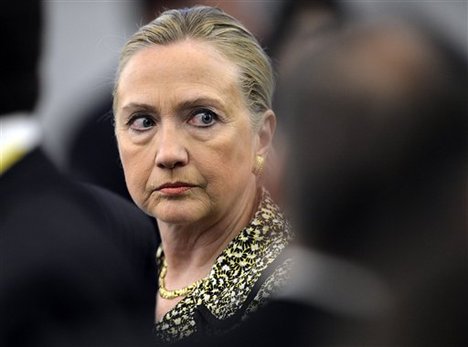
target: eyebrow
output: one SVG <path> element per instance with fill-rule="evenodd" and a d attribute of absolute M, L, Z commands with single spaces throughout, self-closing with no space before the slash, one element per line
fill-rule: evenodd
<path fill-rule="evenodd" d="M 224 103 L 220 99 L 211 97 L 194 97 L 183 101 L 177 105 L 176 110 L 179 111 L 186 110 L 198 106 L 206 106 L 208 105 L 213 106 L 221 110 L 225 110 Z M 159 110 L 155 107 L 149 104 L 135 102 L 131 102 L 122 107 L 122 111 L 131 111 L 136 109 L 149 112 L 155 113 L 159 113 Z"/>
<path fill-rule="evenodd" d="M 122 107 L 122 110 L 127 111 L 137 109 L 145 111 L 153 112 L 157 112 L 156 108 L 148 104 L 142 103 L 137 103 L 131 102 Z"/>
<path fill-rule="evenodd" d="M 221 110 L 224 110 L 225 108 L 224 104 L 220 99 L 211 97 L 197 97 L 183 101 L 177 107 L 178 110 L 184 110 L 192 108 L 196 106 L 204 106 L 208 105 L 213 106 Z"/>

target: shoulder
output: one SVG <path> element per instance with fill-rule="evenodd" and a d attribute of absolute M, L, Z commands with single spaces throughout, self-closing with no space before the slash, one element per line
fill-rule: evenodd
<path fill-rule="evenodd" d="M 132 203 L 117 194 L 100 187 L 94 185 L 81 183 L 76 186 L 86 198 L 88 207 L 99 221 L 103 230 L 108 234 L 106 235 L 116 240 L 125 249 L 133 253 L 132 257 L 138 255 L 136 253 L 146 252 L 145 249 L 150 252 L 153 258 L 156 251 L 157 237 L 157 227 L 154 219 L 145 214 Z"/>
<path fill-rule="evenodd" d="M 107 222 L 111 223 L 116 227 L 126 229 L 131 231 L 140 230 L 146 231 L 151 229 L 151 233 L 154 233 L 155 224 L 154 219 L 145 214 L 134 204 L 113 192 L 101 187 L 85 183 L 76 183 L 76 189 L 81 191 L 87 198 L 89 203 L 99 212 L 101 216 L 105 217 Z"/>
<path fill-rule="evenodd" d="M 57 249 L 64 250 L 70 248 L 70 253 L 86 251 L 85 254 L 94 252 L 94 257 L 99 255 L 99 248 L 114 249 L 125 257 L 141 264 L 141 261 L 149 262 L 156 249 L 156 230 L 150 219 L 129 202 L 113 193 L 97 187 L 75 183 L 59 172 L 43 152 L 38 148 L 27 155 L 0 178 L 0 208 L 2 215 L 0 222 L 2 245 L 19 251 L 17 258 L 29 258 L 31 253 L 21 251 L 28 242 L 35 242 L 36 248 L 45 251 L 44 259 L 57 257 Z"/>
<path fill-rule="evenodd" d="M 133 204 L 115 193 L 100 187 L 88 184 L 79 184 L 79 188 L 86 195 L 92 209 L 100 220 L 100 227 L 105 235 L 121 250 L 123 255 L 129 260 L 136 270 L 143 272 L 143 276 L 148 283 L 148 287 L 154 287 L 156 282 L 156 266 L 155 255 L 159 239 L 155 220 L 146 215 Z"/>

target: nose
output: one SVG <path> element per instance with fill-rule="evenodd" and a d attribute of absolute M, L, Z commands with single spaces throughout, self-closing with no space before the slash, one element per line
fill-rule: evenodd
<path fill-rule="evenodd" d="M 160 127 L 157 134 L 158 138 L 157 149 L 155 159 L 155 164 L 162 169 L 173 169 L 187 165 L 188 161 L 188 153 L 185 145 L 182 131 L 178 130 L 176 126 L 170 125 Z"/>

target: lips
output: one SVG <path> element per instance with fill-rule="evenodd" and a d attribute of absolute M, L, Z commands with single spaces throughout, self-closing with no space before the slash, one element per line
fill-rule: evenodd
<path fill-rule="evenodd" d="M 175 182 L 173 183 L 165 183 L 157 187 L 155 190 L 165 195 L 180 195 L 194 187 L 196 186 L 194 185 L 189 183 L 181 182 Z"/>

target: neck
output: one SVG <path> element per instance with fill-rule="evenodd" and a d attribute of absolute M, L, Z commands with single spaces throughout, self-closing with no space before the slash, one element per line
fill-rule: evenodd
<path fill-rule="evenodd" d="M 216 259 L 226 247 L 242 230 L 249 222 L 257 209 L 261 196 L 261 190 L 243 196 L 237 205 L 239 208 L 230 210 L 228 215 L 222 216 L 213 223 L 202 222 L 189 225 L 176 225 L 164 223 L 158 221 L 158 225 L 160 230 L 163 250 L 168 270 L 166 276 L 167 288 L 180 288 L 188 285 L 195 281 L 208 275 Z"/>

